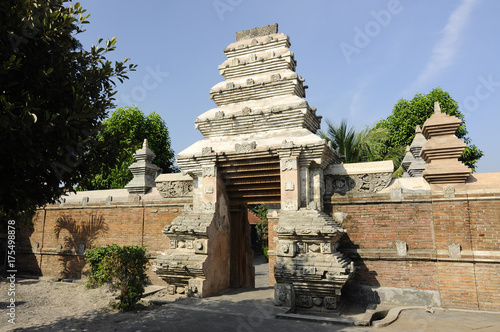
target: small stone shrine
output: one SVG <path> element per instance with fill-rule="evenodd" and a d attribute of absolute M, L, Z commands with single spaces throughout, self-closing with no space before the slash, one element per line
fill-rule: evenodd
<path fill-rule="evenodd" d="M 415 136 L 410 146 L 407 147 L 406 154 L 401 164 L 401 165 L 410 177 L 421 177 L 423 172 L 427 166 L 427 164 L 420 156 L 420 151 L 427 141 L 423 135 L 421 127 L 417 125 L 415 132 Z"/>
<path fill-rule="evenodd" d="M 443 184 L 448 183 L 464 183 L 471 173 L 471 169 L 458 160 L 466 147 L 466 143 L 461 140 L 454 135 L 462 120 L 457 117 L 442 113 L 438 102 L 434 103 L 434 114 L 424 122 L 422 133 L 428 140 L 422 148 L 420 154 L 424 161 L 430 163 L 422 174 L 427 182 Z"/>

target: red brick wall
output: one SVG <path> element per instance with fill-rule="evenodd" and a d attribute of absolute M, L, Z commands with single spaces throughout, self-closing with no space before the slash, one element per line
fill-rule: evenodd
<path fill-rule="evenodd" d="M 78 278 L 89 273 L 83 256 L 76 253 L 79 243 L 85 243 L 85 249 L 109 244 L 128 245 L 145 245 L 152 258 L 168 248 L 168 238 L 162 231 L 165 226 L 170 224 L 174 218 L 181 214 L 185 202 L 169 203 L 157 203 L 133 205 L 129 203 L 115 203 L 109 206 L 102 204 L 95 204 L 84 207 L 68 205 L 63 207 L 50 206 L 37 212 L 33 220 L 33 227 L 23 229 L 19 241 L 19 269 L 22 273 L 35 274 L 60 278 Z M 81 227 L 99 219 L 103 221 L 103 227 L 98 231 Z M 148 274 L 153 283 L 158 284 L 163 283 L 149 268 Z M 33 254 L 32 247 L 38 242 L 39 250 Z M 70 226 L 61 227 L 57 237 L 57 227 L 65 224 Z M 58 244 L 62 246 L 61 252 L 57 251 Z"/>
<path fill-rule="evenodd" d="M 359 197 L 348 196 L 335 196 L 324 204 L 326 212 L 348 212 L 347 216 L 342 223 L 348 234 L 342 240 L 340 249 L 352 257 L 358 269 L 355 279 L 358 283 L 371 286 L 396 287 L 440 291 L 442 307 L 500 311 L 500 195 L 494 194 L 462 195 L 458 192 L 455 198 L 445 198 L 441 195 L 426 195 L 404 196 L 402 200 L 391 200 L 390 195 L 376 194 Z M 407 255 L 402 257 L 397 255 L 395 244 L 397 240 L 406 241 L 408 248 Z M 462 254 L 457 258 L 450 257 L 448 249 L 450 244 L 460 244 Z"/>
<path fill-rule="evenodd" d="M 500 311 L 500 194 L 488 194 L 474 195 L 470 194 L 445 199 L 442 195 L 428 196 L 424 195 L 404 196 L 403 200 L 391 200 L 390 195 L 376 194 L 359 197 L 335 196 L 325 204 L 326 213 L 347 212 L 343 225 L 348 235 L 342 239 L 340 249 L 352 257 L 358 268 L 355 280 L 363 285 L 394 287 L 439 291 L 443 307 Z M 19 239 L 19 269 L 26 272 L 57 277 L 84 275 L 87 271 L 82 256 L 75 255 L 75 251 L 56 253 L 57 244 L 74 249 L 65 244 L 64 237 L 74 238 L 76 234 L 70 234 L 65 228 L 61 231 L 58 239 L 54 231 L 58 221 L 63 217 L 80 225 L 101 216 L 108 229 L 89 242 L 87 247 L 115 243 L 121 245 L 146 245 L 153 257 L 168 247 L 168 239 L 161 230 L 181 213 L 185 202 L 167 203 L 154 203 L 148 204 L 114 203 L 110 206 L 102 205 L 52 207 L 36 212 L 33 228 L 25 229 Z M 269 217 L 270 283 L 275 284 L 273 274 L 275 241 L 278 218 Z M 462 250 L 459 258 L 449 257 L 448 248 L 449 244 L 460 244 Z M 408 243 L 407 256 L 398 256 L 395 243 L 399 240 Z M 39 252 L 33 253 L 29 251 L 35 243 L 39 243 Z M 162 283 L 150 270 L 150 276 L 153 283 Z"/>

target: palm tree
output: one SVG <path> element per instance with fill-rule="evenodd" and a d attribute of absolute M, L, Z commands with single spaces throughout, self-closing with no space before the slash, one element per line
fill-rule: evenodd
<path fill-rule="evenodd" d="M 353 126 L 349 126 L 346 119 L 342 119 L 339 125 L 328 120 L 326 120 L 328 127 L 327 132 L 319 131 L 319 136 L 331 143 L 333 148 L 337 150 L 341 156 L 344 156 L 344 163 L 350 163 L 372 161 L 383 159 L 380 154 L 380 149 L 387 138 L 387 130 L 383 128 L 371 127 L 366 127 L 360 131 L 358 133 Z"/>

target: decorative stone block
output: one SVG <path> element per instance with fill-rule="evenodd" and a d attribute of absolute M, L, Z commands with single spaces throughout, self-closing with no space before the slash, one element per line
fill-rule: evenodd
<path fill-rule="evenodd" d="M 407 256 L 407 243 L 404 241 L 397 240 L 396 243 L 396 248 L 398 256 L 403 256 L 401 257 Z"/>
<path fill-rule="evenodd" d="M 256 147 L 257 145 L 255 141 L 251 141 L 253 142 L 246 142 L 239 144 L 235 144 L 235 149 L 236 153 L 249 153 L 253 151 Z"/>
<path fill-rule="evenodd" d="M 332 253 L 332 243 L 322 243 L 320 244 L 321 248 L 321 253 L 326 254 L 328 254 Z"/>
<path fill-rule="evenodd" d="M 294 146 L 294 145 L 293 141 L 290 141 L 284 140 L 281 145 L 282 148 L 293 148 Z"/>
<path fill-rule="evenodd" d="M 205 239 L 198 239 L 193 242 L 193 246 L 196 254 L 207 254 L 208 250 L 207 244 L 207 240 Z"/>
<path fill-rule="evenodd" d="M 192 249 L 194 248 L 193 241 L 194 240 L 187 240 L 185 241 L 186 245 L 187 250 L 188 249 Z"/>
<path fill-rule="evenodd" d="M 189 204 L 184 204 L 183 212 L 184 211 L 191 211 L 193 210 L 191 205 Z"/>
<path fill-rule="evenodd" d="M 215 170 L 216 172 L 215 166 L 208 166 L 206 167 L 202 167 L 202 176 L 205 177 L 215 177 Z"/>
<path fill-rule="evenodd" d="M 206 187 L 205 188 L 205 193 L 208 194 L 213 194 L 214 192 L 214 187 L 210 185 Z"/>
<path fill-rule="evenodd" d="M 213 152 L 212 147 L 203 147 L 202 150 L 202 156 L 210 156 L 212 153 Z"/>
<path fill-rule="evenodd" d="M 192 195 L 193 191 L 193 181 L 167 181 L 165 182 L 157 182 L 157 189 L 161 196 L 165 198 L 184 197 Z"/>
<path fill-rule="evenodd" d="M 313 306 L 312 297 L 311 295 L 306 295 L 302 294 L 298 296 L 296 300 L 296 306 L 299 307 L 306 308 L 310 308 Z"/>
<path fill-rule="evenodd" d="M 449 257 L 457 259 L 461 257 L 461 248 L 460 244 L 450 244 L 448 250 L 449 248 Z"/>
<path fill-rule="evenodd" d="M 293 182 L 291 181 L 287 181 L 285 184 L 285 191 L 293 191 L 295 188 L 295 186 Z"/>
<path fill-rule="evenodd" d="M 83 205 L 81 206 L 87 206 L 87 204 L 89 201 L 89 197 L 83 197 L 82 200 L 81 204 Z"/>
<path fill-rule="evenodd" d="M 291 257 L 295 256 L 296 250 L 294 241 L 293 241 L 281 240 L 283 241 L 279 241 L 279 254 L 282 256 L 287 256 Z"/>
<path fill-rule="evenodd" d="M 169 248 L 172 249 L 176 249 L 177 247 L 177 240 L 171 239 L 169 241 Z"/>
<path fill-rule="evenodd" d="M 307 253 L 307 243 L 303 242 L 298 242 L 296 243 L 297 253 L 299 254 L 303 253 Z"/>
<path fill-rule="evenodd" d="M 310 252 L 314 252 L 315 253 L 320 252 L 320 245 L 319 245 L 315 243 L 308 246 Z"/>
<path fill-rule="evenodd" d="M 106 205 L 111 205 L 113 198 L 112 196 L 107 196 L 106 201 Z"/>
<path fill-rule="evenodd" d="M 282 171 L 293 170 L 297 170 L 297 160 L 295 159 L 281 159 L 281 169 Z"/>
<path fill-rule="evenodd" d="M 277 283 L 274 287 L 274 294 L 275 292 L 274 301 L 274 305 L 278 306 L 282 306 L 291 307 L 294 303 L 295 301 L 294 296 L 293 285 L 289 284 L 283 284 Z"/>
<path fill-rule="evenodd" d="M 271 76 L 271 80 L 272 82 L 276 82 L 280 80 L 281 80 L 281 75 L 279 74 L 272 74 Z"/>
<path fill-rule="evenodd" d="M 176 291 L 176 286 L 174 285 L 168 285 L 167 287 L 167 291 L 169 295 L 175 295 Z"/>
<path fill-rule="evenodd" d="M 455 196 L 455 188 L 452 186 L 448 185 L 443 187 L 443 194 L 445 198 L 454 198 Z"/>
<path fill-rule="evenodd" d="M 275 24 L 269 25 L 262 27 L 258 27 L 248 30 L 244 30 L 241 32 L 236 32 L 236 41 L 238 41 L 252 38 L 256 37 L 269 35 L 278 33 L 278 25 L 276 22 Z"/>
<path fill-rule="evenodd" d="M 334 297 L 326 297 L 324 298 L 325 306 L 326 309 L 336 309 L 337 307 L 337 297 L 333 296 Z"/>
<path fill-rule="evenodd" d="M 321 306 L 323 303 L 323 298 L 319 297 L 315 297 L 314 296 L 313 301 L 314 306 Z"/>

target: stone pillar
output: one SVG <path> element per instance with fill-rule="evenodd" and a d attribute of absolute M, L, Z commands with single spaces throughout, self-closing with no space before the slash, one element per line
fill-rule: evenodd
<path fill-rule="evenodd" d="M 284 158 L 280 159 L 281 167 L 281 210 L 290 210 L 294 211 L 299 209 L 301 201 L 300 196 L 300 168 L 297 156 L 292 156 Z"/>
<path fill-rule="evenodd" d="M 203 210 L 214 210 L 218 195 L 217 190 L 217 168 L 214 163 L 208 163 L 202 165 L 202 176 L 199 180 L 198 186 L 201 190 L 200 194 L 201 198 L 201 204 L 200 208 Z"/>
<path fill-rule="evenodd" d="M 312 187 L 312 195 L 311 200 L 308 205 L 308 208 L 323 211 L 323 200 L 324 190 L 323 169 L 319 166 L 312 168 L 310 172 L 311 176 L 310 182 L 311 182 L 310 186 Z"/>

